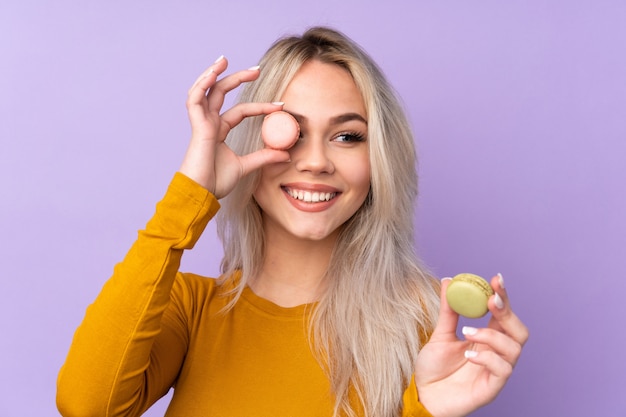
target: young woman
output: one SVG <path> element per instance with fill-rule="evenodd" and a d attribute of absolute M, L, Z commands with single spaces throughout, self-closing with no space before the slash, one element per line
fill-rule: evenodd
<path fill-rule="evenodd" d="M 193 134 L 187 152 L 155 214 L 89 309 L 76 334 L 58 382 L 58 408 L 64 416 L 138 416 L 174 386 L 167 416 L 463 416 L 494 399 L 509 377 L 529 334 L 511 309 L 500 274 L 490 281 L 496 293 L 488 302 L 492 317 L 486 329 L 465 328 L 463 340 L 456 337 L 458 317 L 446 304 L 444 294 L 448 281 L 435 282 L 425 271 L 414 254 L 412 218 L 417 185 L 413 139 L 405 117 L 393 91 L 376 65 L 359 47 L 342 34 L 327 28 L 312 28 L 301 36 L 281 39 L 270 48 L 258 66 L 220 78 L 228 64 L 222 56 L 201 75 L 189 91 L 187 106 Z M 220 278 L 214 279 L 178 272 L 182 251 L 191 249 L 219 208 L 218 225 L 225 252 Z M 264 115 L 281 109 L 297 118 L 302 132 L 296 145 L 287 151 L 264 148 L 259 132 Z M 246 82 L 239 104 L 221 113 L 225 94 Z"/>

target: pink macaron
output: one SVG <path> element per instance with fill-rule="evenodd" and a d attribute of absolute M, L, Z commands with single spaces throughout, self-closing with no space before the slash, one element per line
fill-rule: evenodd
<path fill-rule="evenodd" d="M 299 137 L 300 129 L 298 122 L 292 115 L 284 111 L 277 111 L 271 113 L 265 117 L 262 126 L 261 134 L 265 145 L 269 148 L 281 150 L 285 150 L 290 148 L 295 144 Z"/>

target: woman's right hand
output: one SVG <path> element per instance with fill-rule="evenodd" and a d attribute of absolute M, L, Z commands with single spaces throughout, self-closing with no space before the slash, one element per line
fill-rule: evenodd
<path fill-rule="evenodd" d="M 241 122 L 246 117 L 266 114 L 282 109 L 282 104 L 262 103 L 240 103 L 220 115 L 226 94 L 243 83 L 255 80 L 259 75 L 259 68 L 255 67 L 229 75 L 218 81 L 217 77 L 226 70 L 228 64 L 225 57 L 221 57 L 200 76 L 189 90 L 186 104 L 192 131 L 191 139 L 185 156 L 179 171 L 210 191 L 219 199 L 227 195 L 235 187 L 239 180 L 251 172 L 267 164 L 288 161 L 290 157 L 288 152 L 266 148 L 249 154 L 240 156 L 234 153 L 224 142 L 230 130 Z"/>

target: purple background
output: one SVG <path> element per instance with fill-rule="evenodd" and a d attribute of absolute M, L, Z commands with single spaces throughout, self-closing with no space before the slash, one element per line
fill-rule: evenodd
<path fill-rule="evenodd" d="M 509 384 L 494 403 L 474 414 L 478 416 L 619 416 L 626 410 L 626 362 L 623 355 L 626 281 L 626 198 L 624 190 L 626 149 L 626 3 L 622 1 L 416 1 L 393 0 L 368 2 L 324 0 L 309 3 L 242 1 L 82 1 L 4 0 L 0 5 L 0 237 L 1 241 L 0 362 L 0 416 L 55 416 L 55 378 L 82 315 L 151 214 L 183 156 L 189 135 L 184 103 L 187 90 L 198 74 L 222 53 L 231 60 L 231 70 L 251 67 L 276 37 L 316 24 L 331 24 L 353 37 L 378 61 L 404 99 L 416 133 L 421 159 L 421 194 L 417 214 L 421 255 L 440 277 L 466 271 L 487 275 L 503 272 L 514 306 L 531 330 L 531 338 Z M 221 253 L 212 226 L 184 261 L 184 269 L 214 276 Z M 147 415 L 163 415 L 163 401 Z"/>

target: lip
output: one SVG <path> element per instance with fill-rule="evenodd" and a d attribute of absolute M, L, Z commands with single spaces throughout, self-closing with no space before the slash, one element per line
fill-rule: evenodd
<path fill-rule="evenodd" d="M 298 183 L 289 183 L 287 184 L 282 184 L 281 189 L 288 202 L 298 210 L 306 212 L 320 212 L 326 210 L 335 204 L 341 194 L 341 191 L 334 187 L 328 185 L 322 184 Z M 321 201 L 313 203 L 296 199 L 289 195 L 288 190 L 294 190 L 311 192 L 336 194 L 334 197 L 327 201 Z"/>
<path fill-rule="evenodd" d="M 335 187 L 329 185 L 323 184 L 312 183 L 298 182 L 293 182 L 289 183 L 281 184 L 281 188 L 295 189 L 299 190 L 315 192 L 334 193 L 340 193 L 340 190 Z"/>

